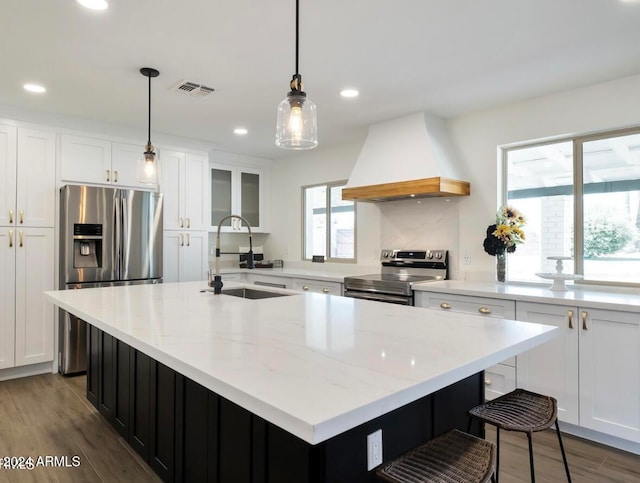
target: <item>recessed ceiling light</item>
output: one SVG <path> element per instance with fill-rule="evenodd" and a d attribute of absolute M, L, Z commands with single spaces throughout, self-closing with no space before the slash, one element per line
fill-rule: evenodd
<path fill-rule="evenodd" d="M 340 93 L 341 96 L 347 98 L 353 98 L 358 96 L 359 95 L 359 91 L 355 89 L 343 89 Z"/>
<path fill-rule="evenodd" d="M 42 93 L 46 92 L 46 88 L 40 85 L 34 84 L 24 84 L 23 87 L 26 91 L 34 93 Z"/>
<path fill-rule="evenodd" d="M 238 127 L 239 128 L 235 128 L 233 132 L 237 135 L 245 135 L 249 132 L 248 131 L 246 128 Z"/>
<path fill-rule="evenodd" d="M 83 6 L 90 9 L 95 10 L 104 10 L 108 8 L 108 4 L 106 0 L 77 0 L 78 3 Z"/>

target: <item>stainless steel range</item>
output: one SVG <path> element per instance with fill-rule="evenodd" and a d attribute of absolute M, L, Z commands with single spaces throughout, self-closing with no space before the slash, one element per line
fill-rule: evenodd
<path fill-rule="evenodd" d="M 412 250 L 382 249 L 380 257 L 382 273 L 348 277 L 344 278 L 344 296 L 407 305 L 414 305 L 414 300 L 412 284 L 422 282 L 443 280 L 448 278 L 448 250 Z"/>

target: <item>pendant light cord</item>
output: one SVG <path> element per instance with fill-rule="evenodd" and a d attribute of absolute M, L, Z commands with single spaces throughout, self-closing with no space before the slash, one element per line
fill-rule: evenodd
<path fill-rule="evenodd" d="M 295 48 L 296 52 L 295 57 L 295 62 L 296 68 L 295 66 L 296 76 L 300 75 L 299 74 L 299 53 L 298 55 L 299 47 L 299 0 L 296 0 L 296 43 Z"/>
<path fill-rule="evenodd" d="M 148 79 L 148 145 L 151 145 L 150 137 L 151 127 L 151 76 L 149 76 Z"/>

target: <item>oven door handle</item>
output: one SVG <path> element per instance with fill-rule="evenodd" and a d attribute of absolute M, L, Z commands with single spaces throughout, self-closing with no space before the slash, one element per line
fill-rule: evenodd
<path fill-rule="evenodd" d="M 374 293 L 368 293 L 366 292 L 352 291 L 347 290 L 342 294 L 346 297 L 356 298 L 377 301 L 400 304 L 405 305 L 413 305 L 411 297 L 388 295 L 390 294 Z"/>

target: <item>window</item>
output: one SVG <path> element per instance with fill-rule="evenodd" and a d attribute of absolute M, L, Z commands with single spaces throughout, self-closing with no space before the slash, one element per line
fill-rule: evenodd
<path fill-rule="evenodd" d="M 581 137 L 550 143 L 508 148 L 503 151 L 506 183 L 506 202 L 521 211 L 528 219 L 525 231 L 527 238 L 508 259 L 508 277 L 512 280 L 541 280 L 535 276 L 535 272 L 555 272 L 555 261 L 546 258 L 552 256 L 572 256 L 574 260 L 564 264 L 564 272 L 582 274 L 585 280 L 595 282 L 640 283 L 640 129 L 635 129 Z"/>
<path fill-rule="evenodd" d="M 356 220 L 355 205 L 354 201 L 342 201 L 342 189 L 346 182 L 342 181 L 334 183 L 303 187 L 303 259 L 311 259 L 315 255 L 323 255 L 327 261 L 355 261 Z"/>

